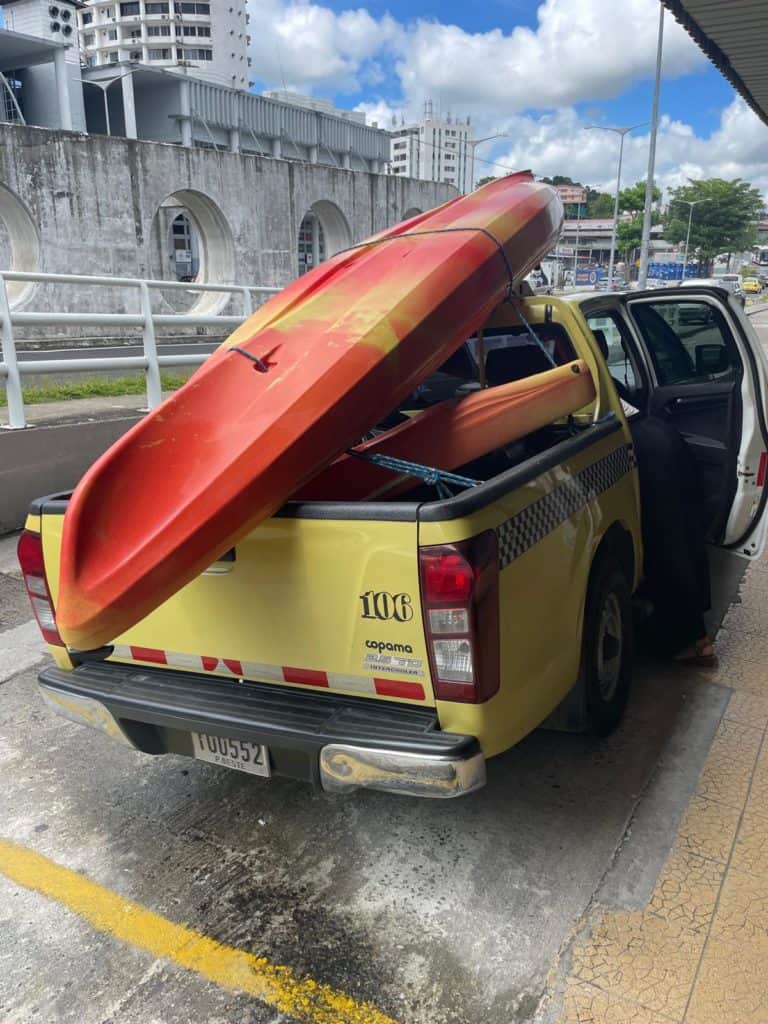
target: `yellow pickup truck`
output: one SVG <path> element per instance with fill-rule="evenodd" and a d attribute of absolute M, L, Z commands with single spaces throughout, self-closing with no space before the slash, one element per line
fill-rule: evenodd
<path fill-rule="evenodd" d="M 756 558 L 766 534 L 766 363 L 758 340 L 740 308 L 723 289 L 691 287 L 660 292 L 518 297 L 498 309 L 477 339 L 470 339 L 393 417 L 476 387 L 519 379 L 579 357 L 587 363 L 596 385 L 594 404 L 459 470 L 472 484 L 447 494 L 419 481 L 397 501 L 289 503 L 196 579 L 114 643 L 95 651 L 67 651 L 55 628 L 59 553 L 66 494 L 34 501 L 18 549 L 31 602 L 55 663 L 40 673 L 41 694 L 54 711 L 150 754 L 182 754 L 265 777 L 276 774 L 306 780 L 333 792 L 361 786 L 418 796 L 455 797 L 478 789 L 486 779 L 486 762 L 547 720 L 605 735 L 617 726 L 627 701 L 632 669 L 632 595 L 641 580 L 643 563 L 638 485 L 630 428 L 625 413 L 664 416 L 682 432 L 700 469 L 712 542 Z"/>

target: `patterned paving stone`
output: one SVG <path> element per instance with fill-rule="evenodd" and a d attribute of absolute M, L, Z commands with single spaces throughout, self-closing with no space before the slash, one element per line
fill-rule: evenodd
<path fill-rule="evenodd" d="M 749 874 L 732 868 L 728 872 L 724 882 L 711 932 L 712 938 L 738 943 L 751 943 L 755 940 L 768 941 L 768 876 Z"/>
<path fill-rule="evenodd" d="M 566 989 L 564 1017 L 562 1024 L 659 1024 L 674 1020 L 655 1013 L 584 983 L 571 981 Z"/>
<path fill-rule="evenodd" d="M 768 686 L 765 694 L 760 694 L 744 692 L 733 692 L 725 711 L 725 718 L 758 728 L 764 728 L 768 723 Z"/>
<path fill-rule="evenodd" d="M 731 870 L 741 871 L 752 875 L 768 877 L 768 815 L 756 813 L 748 807 L 739 830 L 733 852 L 731 864 Z"/>
<path fill-rule="evenodd" d="M 696 796 L 690 802 L 679 829 L 676 847 L 708 859 L 724 862 L 728 859 L 738 825 L 741 809 L 737 807 L 730 807 Z"/>
<path fill-rule="evenodd" d="M 686 848 L 676 848 L 669 857 L 661 873 L 648 905 L 648 910 L 672 922 L 679 923 L 695 932 L 706 931 L 711 921 L 722 879 L 722 864 L 706 859 Z"/>
<path fill-rule="evenodd" d="M 681 1021 L 692 986 L 705 938 L 703 933 L 694 932 L 678 921 L 665 920 L 648 912 L 607 913 L 595 923 L 591 938 L 574 949 L 572 975 L 579 980 L 589 983 L 618 998 L 634 1002 L 649 1010 Z"/>
<path fill-rule="evenodd" d="M 733 943 L 712 937 L 707 945 L 689 1008 L 685 1018 L 685 1024 L 765 1024 L 768 1020 L 768 940 L 754 940 L 746 947 L 740 943 Z"/>
<path fill-rule="evenodd" d="M 698 796 L 734 807 L 743 807 L 755 765 L 762 738 L 762 730 L 732 720 L 724 719 L 719 728 L 701 774 L 697 792 Z"/>

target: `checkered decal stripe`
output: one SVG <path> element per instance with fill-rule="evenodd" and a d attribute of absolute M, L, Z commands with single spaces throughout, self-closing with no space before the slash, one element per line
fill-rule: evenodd
<path fill-rule="evenodd" d="M 500 568 L 504 568 L 602 493 L 619 481 L 625 474 L 635 468 L 636 462 L 632 446 L 624 445 L 588 466 L 575 476 L 543 496 L 497 527 Z"/>

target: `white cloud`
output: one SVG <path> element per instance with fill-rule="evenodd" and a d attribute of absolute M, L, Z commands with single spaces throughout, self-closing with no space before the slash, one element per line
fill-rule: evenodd
<path fill-rule="evenodd" d="M 604 0 L 545 0 L 538 10 L 538 28 L 517 27 L 507 34 L 498 29 L 483 33 L 470 33 L 456 26 L 420 21 L 402 37 L 403 49 L 398 69 L 408 105 L 433 97 L 463 113 L 482 111 L 498 116 L 501 112 L 550 109 L 591 99 L 605 99 L 617 95 L 637 79 L 652 74 L 655 64 L 658 12 L 657 0 L 623 0 L 611 3 Z M 665 40 L 665 74 L 681 75 L 704 65 L 705 57 L 677 22 L 667 17 Z"/>
<path fill-rule="evenodd" d="M 388 15 L 376 19 L 363 7 L 336 13 L 317 0 L 250 0 L 253 74 L 268 84 L 322 95 L 337 92 L 374 94 L 393 74 L 400 85 L 400 97 L 357 103 L 370 120 L 389 128 L 393 116 L 418 117 L 427 98 L 458 116 L 472 115 L 475 138 L 502 131 L 515 141 L 478 149 L 477 174 L 504 172 L 481 162 L 487 156 L 512 168 L 531 167 L 539 174 L 563 173 L 604 188 L 614 188 L 618 138 L 606 131 L 587 132 L 572 106 L 617 96 L 636 81 L 653 75 L 659 0 L 542 0 L 535 29 L 518 26 L 509 31 L 468 32 L 458 26 L 420 19 L 401 24 Z M 697 137 L 691 125 L 662 118 L 657 157 L 657 179 L 667 188 L 693 177 L 744 177 L 768 191 L 768 131 L 740 99 L 725 108 L 719 128 L 707 139 Z M 665 21 L 665 80 L 705 67 L 706 58 L 671 15 Z M 629 183 L 645 177 L 649 133 L 643 129 L 626 140 L 623 181 Z"/>
<path fill-rule="evenodd" d="M 698 137 L 689 125 L 666 118 L 661 119 L 657 144 L 656 179 L 663 188 L 675 187 L 690 178 L 722 177 L 728 179 L 741 177 L 759 187 L 768 195 L 768 129 L 739 97 L 723 111 L 718 129 L 707 138 Z M 570 107 L 551 115 L 515 117 L 508 126 L 514 140 L 492 154 L 493 161 L 511 168 L 531 167 L 539 175 L 565 174 L 606 191 L 614 191 L 619 139 L 614 133 L 599 130 L 585 131 L 585 124 Z M 646 129 L 625 140 L 622 183 L 628 185 L 644 178 L 647 170 L 649 135 Z M 478 164 L 478 173 L 502 174 L 502 167 Z M 488 157 L 481 149 L 480 156 Z"/>
<path fill-rule="evenodd" d="M 365 78 L 367 69 L 376 74 L 375 55 L 384 51 L 400 34 L 401 29 L 391 16 L 375 19 L 363 8 L 336 13 L 319 4 L 286 0 L 250 0 L 252 73 L 273 87 L 284 86 L 299 91 L 354 91 Z"/>
<path fill-rule="evenodd" d="M 454 25 L 419 18 L 405 25 L 386 15 L 376 20 L 363 7 L 338 13 L 310 0 L 250 0 L 253 70 L 258 79 L 296 89 L 352 91 L 381 73 L 378 66 L 385 58 L 394 68 L 402 86 L 402 109 L 410 116 L 420 112 L 423 100 L 431 98 L 459 113 L 476 113 L 488 118 L 523 110 L 553 108 L 587 99 L 604 99 L 616 95 L 639 78 L 651 74 L 654 69 L 658 0 L 544 0 L 539 9 L 537 29 L 519 26 L 506 33 L 500 29 L 473 33 Z M 677 22 L 668 17 L 665 42 L 666 74 L 684 74 L 703 64 L 705 58 Z"/>

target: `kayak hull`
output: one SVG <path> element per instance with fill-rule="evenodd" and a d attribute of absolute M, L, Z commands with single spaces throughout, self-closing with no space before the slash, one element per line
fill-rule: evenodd
<path fill-rule="evenodd" d="M 594 385 L 585 362 L 575 362 L 517 381 L 479 391 L 464 397 L 442 402 L 355 448 L 356 455 L 343 455 L 309 482 L 294 498 L 299 501 L 324 500 L 344 501 L 389 499 L 413 487 L 417 482 L 413 476 L 400 474 L 360 459 L 359 455 L 384 455 L 447 471 L 455 470 L 583 408 L 595 399 Z"/>
<path fill-rule="evenodd" d="M 563 210 L 555 193 L 526 174 L 511 176 L 400 225 L 360 246 L 336 256 L 293 283 L 254 314 L 197 370 L 188 383 L 130 430 L 91 467 L 74 492 L 64 521 L 57 623 L 65 643 L 77 649 L 91 649 L 110 642 L 190 581 L 361 437 L 483 324 L 508 291 L 511 276 L 521 278 L 548 251 L 558 234 Z"/>

